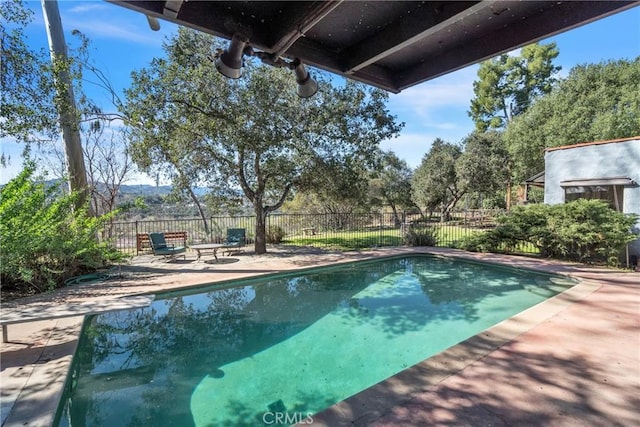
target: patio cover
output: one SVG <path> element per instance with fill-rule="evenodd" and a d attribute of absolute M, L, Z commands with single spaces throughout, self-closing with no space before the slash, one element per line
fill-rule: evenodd
<path fill-rule="evenodd" d="M 228 39 L 238 32 L 249 38 L 252 47 L 279 57 L 300 58 L 304 63 L 396 93 L 404 89 L 556 34 L 639 5 L 640 1 L 345 1 L 204 1 L 171 0 L 167 1 L 109 0 L 114 3 L 146 14 Z"/>
<path fill-rule="evenodd" d="M 543 169 L 543 171 L 536 174 L 524 181 L 524 184 L 530 186 L 542 187 L 543 188 L 545 184 L 545 172 Z"/>

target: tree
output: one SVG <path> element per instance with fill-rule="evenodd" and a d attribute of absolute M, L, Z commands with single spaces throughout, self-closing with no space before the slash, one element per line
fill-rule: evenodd
<path fill-rule="evenodd" d="M 431 215 L 440 205 L 443 215 L 441 219 L 446 220 L 454 206 L 466 192 L 459 184 L 456 172 L 456 163 L 463 151 L 459 145 L 448 143 L 439 138 L 437 138 L 415 172 L 411 184 L 411 192 L 413 201 L 419 206 L 427 209 Z"/>
<path fill-rule="evenodd" d="M 0 13 L 3 18 L 3 28 L 0 32 L 0 42 L 2 58 L 0 65 L 1 106 L 0 137 L 11 137 L 21 142 L 33 142 L 35 137 L 53 139 L 58 132 L 57 114 L 53 100 L 54 87 L 50 63 L 46 60 L 47 54 L 44 49 L 37 51 L 28 46 L 24 29 L 33 20 L 33 12 L 27 8 L 22 0 L 0 2 Z"/>
<path fill-rule="evenodd" d="M 89 195 L 85 165 L 79 127 L 80 117 L 76 105 L 72 77 L 72 68 L 73 64 L 69 59 L 67 53 L 67 45 L 65 40 L 58 8 L 57 0 L 41 0 L 46 29 L 49 42 L 55 92 L 54 101 L 62 134 L 62 138 L 64 143 L 68 182 L 70 191 L 75 191 L 79 192 L 78 209 L 82 206 Z"/>
<path fill-rule="evenodd" d="M 513 120 L 507 128 L 504 137 L 514 164 L 516 179 L 523 179 L 544 169 L 544 148 L 594 141 L 607 140 L 640 135 L 640 56 L 634 60 L 618 60 L 574 67 L 566 78 L 549 94 L 536 101 L 527 112 Z"/>
<path fill-rule="evenodd" d="M 221 77 L 210 60 L 212 48 L 220 45 L 210 36 L 181 28 L 176 36 L 165 44 L 166 58 L 155 59 L 148 68 L 133 74 L 132 87 L 126 91 L 125 111 L 132 129 L 132 151 L 134 158 L 142 168 L 163 167 L 164 173 L 172 177 L 181 176 L 191 185 L 197 182 L 240 189 L 253 207 L 256 217 L 256 253 L 266 253 L 265 227 L 267 215 L 279 208 L 297 186 L 313 181 L 309 179 L 322 164 L 349 164 L 349 158 L 370 162 L 380 141 L 396 135 L 401 127 L 386 110 L 387 94 L 352 81 L 334 87 L 327 78 L 320 78 L 320 91 L 312 99 L 300 99 L 295 94 L 295 80 L 289 70 L 275 67 L 258 66 L 247 60 L 243 77 L 234 81 Z"/>
<path fill-rule="evenodd" d="M 383 152 L 381 156 L 381 167 L 374 171 L 371 179 L 369 183 L 369 191 L 370 195 L 377 204 L 389 206 L 393 213 L 395 223 L 399 225 L 400 221 L 398 210 L 415 208 L 416 206 L 411 197 L 411 181 L 413 173 L 411 169 L 405 161 L 397 157 L 394 153 L 390 152 Z"/>
<path fill-rule="evenodd" d="M 513 56 L 505 54 L 493 59 L 481 63 L 478 73 L 478 79 L 474 83 L 474 97 L 471 102 L 471 108 L 468 113 L 476 125 L 476 130 L 485 131 L 489 129 L 502 129 L 516 116 L 523 113 L 537 97 L 549 93 L 556 81 L 555 75 L 562 68 L 551 63 L 560 54 L 554 43 L 542 44 L 537 43 L 523 47 L 519 56 Z"/>
<path fill-rule="evenodd" d="M 464 151 L 456 163 L 456 173 L 459 187 L 469 193 L 492 194 L 509 186 L 510 178 L 510 159 L 504 142 L 501 133 L 494 131 L 481 133 L 476 131 L 466 137 L 462 142 L 464 146 Z"/>
<path fill-rule="evenodd" d="M 69 189 L 81 193 L 78 199 L 79 207 L 90 190 L 87 182 L 84 155 L 79 133 L 82 119 L 91 120 L 101 115 L 98 108 L 84 96 L 81 84 L 84 64 L 86 66 L 88 40 L 75 30 L 73 34 L 81 36 L 81 45 L 68 54 L 56 1 L 43 1 L 42 6 L 51 48 L 50 61 L 45 60 L 49 54 L 43 49 L 36 51 L 28 46 L 24 29 L 32 20 L 33 12 L 27 8 L 22 0 L 13 2 L 0 2 L 0 10 L 7 23 L 7 31 L 0 32 L 3 59 L 0 63 L 2 94 L 1 102 L 2 118 L 0 125 L 0 137 L 9 137 L 25 144 L 27 150 L 33 142 L 40 147 L 46 142 L 57 141 L 61 133 L 65 144 L 65 154 L 66 178 L 69 182 Z M 80 94 L 80 102 L 76 105 L 74 93 Z M 92 71 L 102 77 L 96 68 L 89 66 Z"/>
<path fill-rule="evenodd" d="M 338 215 L 356 212 L 367 212 L 369 208 L 367 192 L 369 170 L 365 167 L 366 162 L 371 160 L 352 158 L 339 160 L 333 159 L 317 159 L 317 163 L 301 179 L 296 187 L 294 200 L 287 204 L 289 209 L 296 207 L 298 211 Z"/>
<path fill-rule="evenodd" d="M 134 167 L 126 145 L 126 138 L 125 129 L 120 127 L 110 127 L 107 119 L 99 118 L 81 126 L 80 131 L 82 138 L 85 142 L 83 146 L 83 152 L 87 165 L 87 174 L 88 186 L 91 192 L 90 202 L 92 211 L 97 215 L 105 214 L 115 210 L 120 187 L 130 178 L 134 171 Z M 57 146 L 50 150 L 45 151 L 46 157 L 43 161 L 51 163 L 48 168 L 58 172 L 58 178 L 62 179 L 64 175 L 64 154 Z"/>

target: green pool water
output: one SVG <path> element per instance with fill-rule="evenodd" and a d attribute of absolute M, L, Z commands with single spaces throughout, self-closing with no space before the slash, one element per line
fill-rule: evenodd
<path fill-rule="evenodd" d="M 195 294 L 160 294 L 149 308 L 93 316 L 85 322 L 66 396 L 61 405 L 59 425 L 81 426 L 245 426 L 291 424 L 301 420 L 484 330 L 574 285 L 568 280 L 533 272 L 429 256 L 419 256 L 358 263 L 292 275 L 270 277 L 237 283 L 233 286 L 202 288 Z"/>

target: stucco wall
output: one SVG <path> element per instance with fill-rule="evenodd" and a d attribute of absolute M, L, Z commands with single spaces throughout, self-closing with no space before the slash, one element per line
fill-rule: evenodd
<path fill-rule="evenodd" d="M 614 177 L 627 177 L 640 184 L 640 138 L 633 140 L 575 147 L 571 148 L 548 151 L 545 155 L 545 188 L 544 201 L 548 204 L 554 204 L 565 203 L 564 189 L 560 186 L 561 181 L 580 179 L 590 179 Z M 640 186 L 625 186 L 623 200 L 623 212 L 640 214 Z M 637 240 L 630 245 L 630 253 L 640 257 L 640 240 Z M 640 220 L 636 225 L 636 231 L 640 231 Z"/>

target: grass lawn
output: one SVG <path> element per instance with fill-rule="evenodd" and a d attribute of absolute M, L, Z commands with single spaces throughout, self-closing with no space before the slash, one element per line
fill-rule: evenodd
<path fill-rule="evenodd" d="M 322 232 L 312 236 L 292 236 L 284 239 L 282 243 L 287 244 L 303 246 L 310 246 L 321 247 L 339 250 L 350 250 L 380 246 L 402 246 L 402 239 L 400 235 L 400 230 L 394 229 L 390 230 L 358 231 L 334 232 Z"/>
<path fill-rule="evenodd" d="M 403 242 L 400 229 L 376 230 L 323 232 L 310 236 L 288 236 L 281 243 L 299 246 L 312 246 L 345 251 L 366 248 L 390 246 L 401 246 Z M 487 231 L 483 229 L 476 229 L 454 225 L 431 224 L 430 227 L 435 228 L 438 242 L 437 246 L 446 247 L 455 247 L 455 243 L 466 237 Z M 523 243 L 516 248 L 515 253 L 521 253 L 534 254 L 539 252 L 531 244 Z"/>
<path fill-rule="evenodd" d="M 351 250 L 370 247 L 393 246 L 401 246 L 403 243 L 400 229 L 386 229 L 384 230 L 362 231 L 328 232 L 321 232 L 312 236 L 291 236 L 284 239 L 282 243 L 287 244 L 305 246 L 327 247 L 332 249 L 341 250 Z M 466 236 L 477 233 L 484 232 L 483 230 L 476 230 L 458 226 L 437 224 L 431 226 L 436 229 L 439 245 L 448 246 Z"/>

